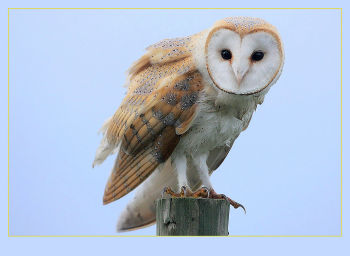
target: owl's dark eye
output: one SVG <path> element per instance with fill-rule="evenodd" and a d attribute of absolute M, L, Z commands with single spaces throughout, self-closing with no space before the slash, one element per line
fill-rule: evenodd
<path fill-rule="evenodd" d="M 263 59 L 264 55 L 265 54 L 261 51 L 256 51 L 252 53 L 251 58 L 253 61 L 259 61 Z"/>
<path fill-rule="evenodd" d="M 221 52 L 221 54 L 222 58 L 226 60 L 230 60 L 232 57 L 232 55 L 230 51 L 226 49 L 223 49 Z"/>

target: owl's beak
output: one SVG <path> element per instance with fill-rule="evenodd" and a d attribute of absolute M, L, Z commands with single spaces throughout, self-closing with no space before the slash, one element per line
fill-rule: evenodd
<path fill-rule="evenodd" d="M 235 65 L 233 65 L 233 69 L 236 79 L 238 85 L 240 85 L 240 84 L 246 73 L 248 69 L 246 68 L 239 67 Z"/>
<path fill-rule="evenodd" d="M 235 74 L 237 83 L 239 86 L 241 82 L 243 78 L 243 77 L 244 76 L 239 73 L 238 73 L 236 74 Z"/>

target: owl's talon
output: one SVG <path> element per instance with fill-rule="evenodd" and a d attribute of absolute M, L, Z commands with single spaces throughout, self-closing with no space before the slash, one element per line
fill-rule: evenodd
<path fill-rule="evenodd" d="M 186 186 L 182 186 L 180 192 L 180 197 L 184 197 L 187 196 L 187 190 Z"/>
<path fill-rule="evenodd" d="M 210 191 L 210 194 L 209 198 L 216 199 L 224 199 L 230 203 L 230 205 L 231 205 L 236 209 L 240 207 L 244 210 L 244 211 L 246 215 L 246 210 L 244 206 L 241 204 L 236 202 L 225 195 L 223 194 L 217 194 L 212 188 Z"/>
<path fill-rule="evenodd" d="M 164 198 L 164 194 L 171 195 L 169 196 L 176 197 L 180 197 L 180 194 L 175 193 L 170 187 L 164 187 L 163 191 L 162 192 L 162 198 Z"/>
<path fill-rule="evenodd" d="M 182 186 L 180 190 L 180 193 L 176 193 L 169 187 L 165 187 L 163 190 L 162 194 L 162 198 L 164 198 L 164 194 L 168 194 L 169 195 L 172 197 L 179 198 L 187 197 L 192 194 L 192 192 L 188 191 L 186 186 Z"/>
<path fill-rule="evenodd" d="M 209 192 L 210 190 L 206 187 L 203 186 L 202 188 L 192 193 L 191 197 L 198 198 L 209 198 Z"/>
<path fill-rule="evenodd" d="M 242 204 L 238 203 L 231 199 L 227 197 L 226 198 L 226 199 L 230 204 L 231 205 L 236 209 L 240 207 L 244 210 L 244 211 L 246 215 L 246 210 L 244 206 Z"/>
<path fill-rule="evenodd" d="M 207 197 L 208 199 L 210 195 L 210 191 L 209 188 L 208 188 L 204 186 L 201 188 L 204 189 L 206 191 L 207 195 L 206 199 Z"/>
<path fill-rule="evenodd" d="M 164 187 L 162 193 L 161 194 L 161 198 L 164 198 L 164 194 L 167 193 L 168 187 Z"/>
<path fill-rule="evenodd" d="M 209 198 L 210 194 L 210 189 L 208 187 L 204 186 L 202 186 L 201 191 L 204 199 L 205 198 Z M 205 195 L 207 196 L 204 196 Z"/>

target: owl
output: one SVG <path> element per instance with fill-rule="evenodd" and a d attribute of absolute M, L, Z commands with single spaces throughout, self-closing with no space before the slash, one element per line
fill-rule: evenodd
<path fill-rule="evenodd" d="M 104 191 L 103 203 L 108 204 L 124 196 L 139 186 L 134 198 L 122 213 L 117 224 L 117 231 L 129 231 L 150 225 L 155 222 L 155 200 L 161 196 L 162 191 L 175 196 L 199 196 L 204 193 L 211 198 L 222 198 L 222 195 L 216 194 L 210 181 L 210 176 L 223 162 L 239 134 L 247 128 L 257 105 L 262 103 L 267 92 L 280 76 L 284 61 L 284 52 L 280 36 L 275 27 L 260 18 L 240 17 L 230 17 L 218 21 L 210 28 L 191 36 L 163 40 L 146 48 L 147 52 L 131 66 L 127 73 L 127 94 L 115 114 L 103 124 L 102 130 L 103 136 L 101 143 L 97 150 L 93 166 L 102 163 L 111 153 L 118 155 Z M 232 200 L 228 200 L 235 207 L 242 206 Z"/>

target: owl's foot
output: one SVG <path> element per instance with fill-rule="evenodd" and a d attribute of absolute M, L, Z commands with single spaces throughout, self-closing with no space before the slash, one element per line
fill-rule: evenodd
<path fill-rule="evenodd" d="M 162 199 L 166 193 L 167 194 L 171 196 L 172 197 L 180 198 L 183 197 L 187 197 L 188 195 L 188 194 L 192 193 L 191 191 L 184 186 L 182 186 L 180 192 L 181 193 L 177 193 L 173 191 L 170 187 L 165 187 L 163 190 L 162 195 Z"/>
<path fill-rule="evenodd" d="M 193 192 L 188 188 L 184 186 L 182 186 L 180 192 L 181 193 L 175 193 L 170 187 L 166 187 L 163 189 L 162 196 L 163 199 L 165 193 L 166 194 L 167 194 L 171 196 L 171 197 L 180 198 L 186 197 L 201 198 L 222 199 L 226 200 L 236 209 L 240 207 L 244 210 L 245 214 L 246 212 L 245 207 L 239 203 L 236 202 L 225 195 L 223 194 L 218 194 L 212 189 L 209 190 L 207 187 L 203 187 L 198 190 L 194 192 Z"/>
<path fill-rule="evenodd" d="M 170 195 L 172 197 L 185 197 L 202 198 L 209 198 L 209 194 L 210 190 L 208 188 L 204 187 L 194 192 L 191 191 L 191 189 L 185 186 L 182 186 L 179 193 L 174 192 L 170 187 L 166 187 L 164 188 L 162 194 L 162 198 L 166 194 Z"/>
<path fill-rule="evenodd" d="M 223 199 L 227 200 L 230 204 L 231 205 L 236 209 L 240 207 L 244 210 L 245 214 L 246 212 L 246 210 L 244 206 L 239 203 L 236 202 L 225 195 L 223 194 L 217 194 L 212 188 L 209 192 L 209 198 L 216 199 Z"/>
<path fill-rule="evenodd" d="M 203 186 L 203 187 L 196 191 L 192 193 L 191 193 L 190 197 L 199 198 L 209 198 L 210 192 L 210 190 L 206 187 Z"/>

